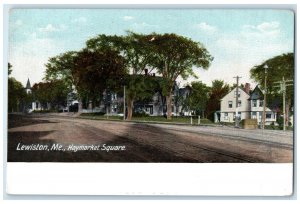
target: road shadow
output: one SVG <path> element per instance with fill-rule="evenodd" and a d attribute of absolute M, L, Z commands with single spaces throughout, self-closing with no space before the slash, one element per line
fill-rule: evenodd
<path fill-rule="evenodd" d="M 8 129 L 25 126 L 37 124 L 50 123 L 58 123 L 56 122 L 55 122 L 39 118 L 40 117 L 33 117 L 29 115 L 15 114 L 8 114 Z"/>
<path fill-rule="evenodd" d="M 45 145 L 51 148 L 53 144 L 57 144 L 57 140 L 49 139 L 44 138 L 55 131 L 8 131 L 8 162 L 107 162 L 146 163 L 152 162 L 157 163 L 198 163 L 203 162 L 212 163 L 216 162 L 223 163 L 227 162 L 234 163 L 247 162 L 246 158 L 251 160 L 251 162 L 267 162 L 261 160 L 258 158 L 248 158 L 243 155 L 232 154 L 232 151 L 226 151 L 218 149 L 204 146 L 195 147 L 191 142 L 184 140 L 177 135 L 167 132 L 161 128 L 148 126 L 148 125 L 133 124 L 128 128 L 127 132 L 121 135 L 114 135 L 110 132 L 105 130 L 101 130 L 101 134 L 110 135 L 111 137 L 101 141 L 100 145 L 113 146 L 119 145 L 127 148 L 123 151 L 105 151 L 101 150 L 93 151 L 67 151 L 67 148 L 71 144 L 63 144 L 66 150 L 66 151 L 21 151 L 17 149 L 19 143 L 26 145 L 36 144 Z M 190 148 L 194 148 L 193 153 L 190 152 Z M 86 145 L 84 144 L 76 144 L 75 140 L 73 144 L 80 145 Z M 150 138 L 155 136 L 157 138 Z"/>

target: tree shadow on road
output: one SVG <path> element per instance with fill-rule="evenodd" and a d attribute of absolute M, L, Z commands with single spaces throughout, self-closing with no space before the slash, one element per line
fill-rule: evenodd
<path fill-rule="evenodd" d="M 109 131 L 103 130 L 93 137 L 99 138 L 99 143 L 93 145 L 99 145 L 114 146 L 119 145 L 127 147 L 124 151 L 103 151 L 99 150 L 95 151 L 57 151 L 17 151 L 16 149 L 19 143 L 27 145 L 33 144 L 48 145 L 50 149 L 52 145 L 58 143 L 53 139 L 47 139 L 46 136 L 55 131 L 8 131 L 8 162 L 125 162 L 132 163 L 136 162 L 143 163 L 150 162 L 179 163 L 222 162 L 220 163 L 229 162 L 233 163 L 240 162 L 247 162 L 247 160 L 243 160 L 243 155 L 232 154 L 232 150 L 225 151 L 215 148 L 204 146 L 200 144 L 195 145 L 187 138 L 183 138 L 178 135 L 169 132 L 161 128 L 138 124 L 131 124 L 127 131 L 120 135 L 116 135 Z M 256 162 L 263 162 L 258 157 L 256 158 L 249 158 Z M 75 145 L 91 145 L 93 144 L 78 144 L 74 141 Z M 107 136 L 101 140 L 101 134 Z M 67 148 L 69 144 L 62 144 Z"/>
<path fill-rule="evenodd" d="M 13 114 L 8 114 L 8 129 L 13 128 L 25 126 L 38 124 L 49 123 L 58 123 L 56 122 L 50 121 L 48 120 L 42 119 L 35 117 L 35 118 L 28 116 L 30 115 Z"/>

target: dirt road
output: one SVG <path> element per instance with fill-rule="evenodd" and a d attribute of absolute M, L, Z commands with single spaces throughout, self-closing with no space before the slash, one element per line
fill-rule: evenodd
<path fill-rule="evenodd" d="M 243 130 L 237 130 L 241 133 L 236 135 L 236 130 L 231 130 L 225 127 L 216 127 L 212 128 L 198 127 L 147 124 L 79 119 L 75 118 L 66 118 L 51 116 L 37 116 L 9 115 L 8 144 L 8 162 L 221 162 L 239 163 L 242 162 L 284 163 L 293 161 L 293 134 L 274 134 L 270 131 L 265 134 Z"/>

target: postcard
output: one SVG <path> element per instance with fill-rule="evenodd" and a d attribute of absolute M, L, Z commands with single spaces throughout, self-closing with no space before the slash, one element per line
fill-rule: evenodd
<path fill-rule="evenodd" d="M 267 8 L 261 9 L 209 9 L 193 8 L 172 9 L 160 8 L 88 9 L 68 8 L 54 9 L 14 8 L 9 10 L 7 75 L 8 79 L 7 130 L 7 190 L 9 194 L 114 195 L 248 195 L 288 196 L 293 193 L 294 131 L 295 35 L 293 10 Z M 83 188 L 94 182 L 92 177 L 98 182 L 123 183 L 118 187 L 109 184 L 107 188 Z M 47 185 L 37 184 L 30 192 L 25 185 L 33 176 L 36 183 L 40 179 L 47 178 Z M 68 183 L 74 177 L 85 184 L 77 188 L 73 182 L 67 184 L 74 187 L 67 189 L 63 183 Z M 233 182 L 233 191 L 227 189 L 227 182 Z M 215 187 L 208 185 L 206 179 L 211 179 Z M 174 185 L 175 180 L 184 185 Z M 235 183 L 237 178 L 241 178 L 240 183 Z M 271 190 L 276 185 L 280 190 Z M 255 168 L 249 171 L 245 167 Z M 17 171 L 23 172 L 22 177 Z M 131 182 L 131 187 L 125 186 Z M 152 188 L 148 184 L 157 186 Z"/>

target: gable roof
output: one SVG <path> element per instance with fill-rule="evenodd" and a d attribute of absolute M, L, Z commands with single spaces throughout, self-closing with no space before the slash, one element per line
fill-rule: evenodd
<path fill-rule="evenodd" d="M 263 97 L 263 92 L 261 90 L 258 86 L 258 84 L 252 92 L 251 92 L 249 100 L 263 100 L 264 96 Z"/>
<path fill-rule="evenodd" d="M 236 88 L 233 89 L 226 94 L 223 98 L 221 98 L 222 101 L 223 99 L 224 98 L 229 94 L 232 92 L 236 91 Z M 249 96 L 249 95 L 243 88 L 239 87 L 238 86 L 239 91 L 243 91 L 245 94 Z"/>

